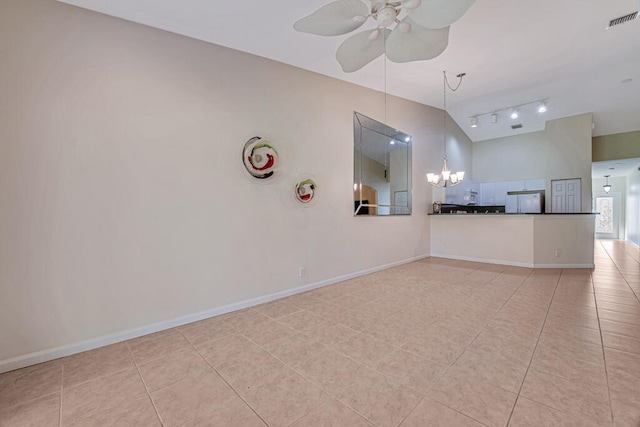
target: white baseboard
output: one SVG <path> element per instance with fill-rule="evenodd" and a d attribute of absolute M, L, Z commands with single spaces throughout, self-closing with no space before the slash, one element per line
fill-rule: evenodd
<path fill-rule="evenodd" d="M 555 268 L 576 269 L 590 269 L 595 268 L 595 264 L 534 264 L 534 268 Z"/>
<path fill-rule="evenodd" d="M 594 268 L 596 264 L 573 264 L 569 263 L 563 264 L 560 263 L 556 264 L 541 264 L 522 262 L 500 260 L 459 256 L 455 255 L 431 254 L 432 257 L 451 259 L 484 263 L 505 265 L 529 268 L 551 269 L 554 268 L 569 268 L 573 269 L 582 268 Z"/>
<path fill-rule="evenodd" d="M 431 256 L 432 257 L 451 259 L 483 263 L 504 265 L 521 267 L 534 268 L 534 265 L 531 263 L 526 263 L 522 262 L 501 260 L 461 256 L 445 254 L 440 254 L 432 253 Z"/>
<path fill-rule="evenodd" d="M 49 361 L 63 357 L 109 345 L 194 322 L 227 313 L 261 304 L 343 281 L 412 262 L 429 257 L 427 255 L 423 255 L 355 272 L 291 289 L 203 311 L 132 329 L 62 346 L 44 350 L 0 361 L 0 374 L 6 372 Z"/>

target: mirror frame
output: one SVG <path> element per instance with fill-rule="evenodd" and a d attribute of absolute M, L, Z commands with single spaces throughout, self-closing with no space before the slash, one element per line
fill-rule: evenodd
<path fill-rule="evenodd" d="M 381 123 L 362 114 L 354 111 L 353 119 L 354 123 L 354 206 L 354 216 L 403 216 L 412 214 L 412 137 L 404 132 Z M 407 206 L 395 205 L 390 198 L 390 204 L 383 204 L 373 203 L 362 204 L 363 185 L 367 186 L 367 183 L 362 181 L 362 150 L 366 141 L 363 141 L 363 128 L 392 139 L 406 146 L 407 150 L 407 186 L 406 190 Z M 375 209 L 377 213 L 364 215 L 360 212 L 362 208 Z M 379 207 L 389 208 L 389 214 L 379 214 Z M 358 169 L 360 173 L 358 177 Z"/>

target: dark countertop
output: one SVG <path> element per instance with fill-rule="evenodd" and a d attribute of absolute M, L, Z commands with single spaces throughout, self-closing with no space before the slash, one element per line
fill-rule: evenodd
<path fill-rule="evenodd" d="M 536 215 L 544 216 L 559 215 L 599 215 L 599 212 L 589 212 L 585 213 L 581 212 L 573 213 L 506 213 L 502 212 L 502 213 L 489 212 L 489 213 L 482 212 L 472 213 L 474 212 L 456 213 L 442 213 L 440 214 L 428 213 L 429 216 L 522 216 L 529 215 L 527 216 Z"/>
<path fill-rule="evenodd" d="M 429 215 L 589 215 L 600 214 L 591 212 L 585 213 L 544 213 L 546 212 L 538 213 L 505 213 L 505 206 L 499 205 L 490 206 L 474 205 L 466 205 L 443 203 L 441 205 L 441 213 L 438 214 L 434 213 L 429 213 Z"/>

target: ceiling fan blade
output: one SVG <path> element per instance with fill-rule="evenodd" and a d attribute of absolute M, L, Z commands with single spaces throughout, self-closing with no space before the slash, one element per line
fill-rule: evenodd
<path fill-rule="evenodd" d="M 392 62 L 401 63 L 413 61 L 433 59 L 441 54 L 447 48 L 449 37 L 449 27 L 438 29 L 429 29 L 418 25 L 408 17 L 402 21 L 411 25 L 409 32 L 403 32 L 396 28 L 388 37 L 386 47 L 386 55 Z"/>
<path fill-rule="evenodd" d="M 339 0 L 327 4 L 309 15 L 295 22 L 294 27 L 295 30 L 302 32 L 326 36 L 333 36 L 345 34 L 355 30 L 363 24 L 369 14 L 369 9 L 361 0 Z"/>
<path fill-rule="evenodd" d="M 372 40 L 371 37 L 372 31 L 364 31 L 351 36 L 340 45 L 336 53 L 336 58 L 340 64 L 344 72 L 350 73 L 359 70 L 385 52 L 385 39 L 390 35 L 391 30 L 385 28 L 376 30 L 380 32 L 377 37 Z"/>
<path fill-rule="evenodd" d="M 452 24 L 462 17 L 473 4 L 476 0 L 422 0 L 421 5 L 414 9 L 407 9 L 407 14 L 415 22 L 424 27 L 432 29 L 437 29 L 446 27 Z"/>

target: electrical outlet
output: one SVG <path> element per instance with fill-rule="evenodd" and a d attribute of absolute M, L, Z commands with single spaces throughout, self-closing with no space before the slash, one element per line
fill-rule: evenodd
<path fill-rule="evenodd" d="M 299 270 L 299 277 L 303 277 L 305 274 L 305 269 L 304 267 L 300 267 Z"/>
<path fill-rule="evenodd" d="M 561 253 L 560 249 L 557 249 L 555 252 L 555 257 L 560 257 Z"/>

